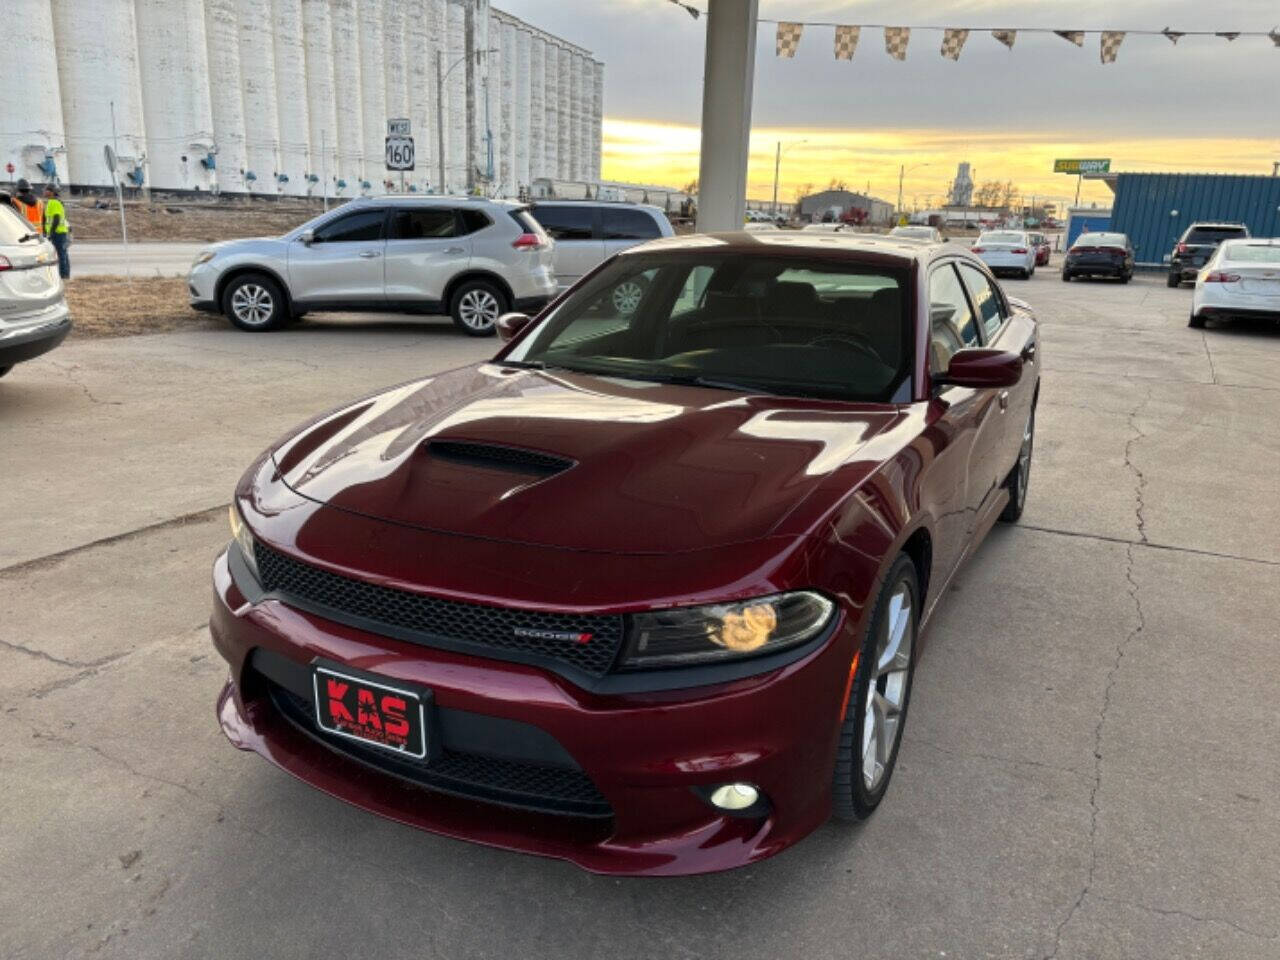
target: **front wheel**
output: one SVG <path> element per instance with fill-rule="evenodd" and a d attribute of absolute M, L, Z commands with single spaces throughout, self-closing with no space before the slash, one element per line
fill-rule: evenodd
<path fill-rule="evenodd" d="M 1029 416 L 1025 426 L 1017 461 L 1004 482 L 1009 494 L 1009 501 L 998 518 L 1003 522 L 1010 523 L 1016 522 L 1020 519 L 1025 506 L 1034 441 L 1035 414 L 1033 409 Z"/>
<path fill-rule="evenodd" d="M 858 657 L 851 691 L 840 730 L 833 781 L 833 815 L 840 820 L 860 821 L 870 817 L 884 796 L 895 765 L 908 708 L 913 674 L 919 603 L 918 580 L 912 559 L 901 553 L 891 566 L 878 596 Z"/>
<path fill-rule="evenodd" d="M 455 324 L 469 335 L 478 337 L 493 335 L 497 318 L 509 310 L 508 300 L 504 293 L 493 284 L 482 280 L 473 280 L 462 283 L 454 293 L 451 302 L 450 311 Z"/>
<path fill-rule="evenodd" d="M 1206 325 L 1206 317 L 1192 313 L 1189 318 L 1188 327 L 1195 329 L 1203 329 Z"/>
<path fill-rule="evenodd" d="M 237 328 L 251 332 L 260 332 L 278 329 L 288 321 L 288 309 L 284 293 L 280 286 L 270 277 L 260 274 L 246 274 L 233 279 L 224 290 L 222 304 L 225 315 Z"/>

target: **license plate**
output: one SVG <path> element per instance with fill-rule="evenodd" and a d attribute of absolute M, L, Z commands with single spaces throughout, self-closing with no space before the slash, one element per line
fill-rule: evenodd
<path fill-rule="evenodd" d="M 316 664 L 313 668 L 313 685 L 317 724 L 324 731 L 411 758 L 422 759 L 427 753 L 426 701 L 429 695 L 392 682 L 381 681 Z"/>

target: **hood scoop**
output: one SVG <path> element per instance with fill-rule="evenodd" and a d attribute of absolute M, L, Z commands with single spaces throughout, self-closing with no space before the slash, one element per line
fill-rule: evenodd
<path fill-rule="evenodd" d="M 518 447 L 480 442 L 452 440 L 430 440 L 427 445 L 427 453 L 431 457 L 454 464 L 545 478 L 562 472 L 575 465 L 575 460 Z"/>

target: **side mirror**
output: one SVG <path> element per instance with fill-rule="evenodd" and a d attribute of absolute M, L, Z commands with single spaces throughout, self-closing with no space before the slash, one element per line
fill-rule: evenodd
<path fill-rule="evenodd" d="M 531 318 L 526 313 L 511 312 L 499 316 L 495 324 L 498 335 L 502 341 L 506 342 L 511 340 L 531 322 Z"/>
<path fill-rule="evenodd" d="M 935 385 L 951 385 L 977 389 L 1014 387 L 1021 379 L 1024 361 L 1019 354 L 987 348 L 965 348 L 952 355 L 946 373 L 932 378 Z"/>
<path fill-rule="evenodd" d="M 299 235 L 299 239 L 304 245 L 309 246 L 315 241 L 315 236 L 312 230 L 309 229 L 304 231 Z"/>

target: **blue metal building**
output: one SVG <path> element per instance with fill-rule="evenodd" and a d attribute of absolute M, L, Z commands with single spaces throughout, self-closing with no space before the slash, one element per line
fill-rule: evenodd
<path fill-rule="evenodd" d="M 1069 248 L 1083 232 L 1104 232 L 1112 229 L 1111 224 L 1111 210 L 1074 210 L 1070 211 L 1067 221 L 1065 249 Z"/>
<path fill-rule="evenodd" d="M 1115 192 L 1110 229 L 1127 234 L 1134 247 L 1137 265 L 1162 266 L 1167 263 L 1175 243 L 1187 226 L 1197 221 L 1225 221 L 1245 223 L 1254 237 L 1280 237 L 1280 177 L 1270 176 L 1165 173 L 1119 173 L 1105 176 Z"/>

